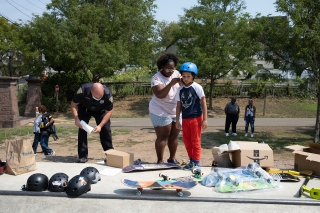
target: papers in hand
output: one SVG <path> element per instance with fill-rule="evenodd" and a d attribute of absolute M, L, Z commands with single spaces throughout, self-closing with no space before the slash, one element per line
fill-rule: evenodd
<path fill-rule="evenodd" d="M 81 120 L 80 123 L 83 129 L 89 134 L 91 134 L 94 128 L 88 125 L 85 121 Z"/>

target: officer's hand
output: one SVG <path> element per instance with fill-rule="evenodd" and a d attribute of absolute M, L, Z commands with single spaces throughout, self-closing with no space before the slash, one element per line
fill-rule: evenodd
<path fill-rule="evenodd" d="M 80 124 L 80 120 L 77 116 L 75 119 L 75 125 L 80 128 L 82 129 L 82 125 Z"/>
<path fill-rule="evenodd" d="M 101 127 L 99 125 L 97 126 L 93 129 L 93 132 L 98 133 L 101 131 Z"/>

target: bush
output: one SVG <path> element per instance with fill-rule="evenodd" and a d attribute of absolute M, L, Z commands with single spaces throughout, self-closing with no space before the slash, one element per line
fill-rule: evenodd
<path fill-rule="evenodd" d="M 27 91 L 28 85 L 26 84 L 23 85 L 19 87 L 18 85 L 18 93 L 17 95 L 18 101 L 19 115 L 22 116 L 23 116 L 25 111 L 27 99 Z"/>
<path fill-rule="evenodd" d="M 70 108 L 70 102 L 72 99 L 74 94 L 80 85 L 89 81 L 87 79 L 83 72 L 79 72 L 75 73 L 71 72 L 66 73 L 58 73 L 48 77 L 47 79 L 42 82 L 41 87 L 42 94 L 42 98 L 41 102 L 47 107 L 48 111 L 52 112 L 56 110 L 56 99 L 55 86 L 59 84 L 59 92 L 58 96 L 59 100 L 59 112 L 67 112 Z"/>

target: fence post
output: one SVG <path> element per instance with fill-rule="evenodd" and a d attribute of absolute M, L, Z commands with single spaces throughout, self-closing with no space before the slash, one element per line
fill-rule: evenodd
<path fill-rule="evenodd" d="M 265 116 L 266 104 L 266 87 L 264 87 L 264 103 L 263 112 L 263 116 Z"/>

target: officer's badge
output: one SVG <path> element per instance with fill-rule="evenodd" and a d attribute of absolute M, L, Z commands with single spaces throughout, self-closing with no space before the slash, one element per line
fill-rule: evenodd
<path fill-rule="evenodd" d="M 104 100 L 100 100 L 100 104 L 103 104 L 104 102 Z"/>
<path fill-rule="evenodd" d="M 113 103 L 113 97 L 112 95 L 109 99 L 110 102 Z"/>
<path fill-rule="evenodd" d="M 81 86 L 76 93 L 78 94 L 82 94 L 83 92 Z"/>

